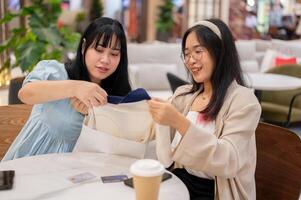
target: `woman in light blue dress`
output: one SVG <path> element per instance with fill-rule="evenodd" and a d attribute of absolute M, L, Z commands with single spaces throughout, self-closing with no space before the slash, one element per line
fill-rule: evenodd
<path fill-rule="evenodd" d="M 107 95 L 125 96 L 131 89 L 128 76 L 128 64 L 126 39 L 124 31 L 121 24 L 117 21 L 106 17 L 102 17 L 97 19 L 89 25 L 81 37 L 75 60 L 69 63 L 62 64 L 54 60 L 48 60 L 40 61 L 24 81 L 23 86 L 20 90 L 18 95 L 21 101 L 27 104 L 34 105 L 30 116 L 27 122 L 8 150 L 3 160 L 9 160 L 22 157 L 43 154 L 52 153 L 71 152 L 73 149 L 81 130 L 83 119 L 89 107 L 96 106 L 101 106 L 107 103 Z"/>

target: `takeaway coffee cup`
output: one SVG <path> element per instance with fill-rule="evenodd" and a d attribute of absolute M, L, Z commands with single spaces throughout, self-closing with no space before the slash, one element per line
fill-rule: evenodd
<path fill-rule="evenodd" d="M 159 190 L 162 177 L 162 173 L 163 174 L 165 170 L 163 165 L 159 162 L 155 160 L 149 159 L 141 159 L 132 164 L 130 168 L 130 172 L 131 172 L 133 176 L 133 180 L 136 197 L 136 200 L 157 200 L 158 198 Z"/>

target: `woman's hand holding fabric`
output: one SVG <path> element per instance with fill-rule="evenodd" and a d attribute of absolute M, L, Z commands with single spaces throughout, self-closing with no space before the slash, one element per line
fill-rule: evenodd
<path fill-rule="evenodd" d="M 75 97 L 82 102 L 89 108 L 90 108 L 93 106 L 99 106 L 103 105 L 107 103 L 107 95 L 106 91 L 101 88 L 98 84 L 90 82 L 84 81 L 78 81 L 74 88 L 74 97 Z"/>
<path fill-rule="evenodd" d="M 182 135 L 184 135 L 188 128 L 190 124 L 189 120 L 187 120 L 185 116 L 178 111 L 171 103 L 155 98 L 152 99 L 148 101 L 149 109 L 154 121 L 159 124 L 162 125 L 170 126 L 174 128 L 179 131 Z"/>
<path fill-rule="evenodd" d="M 81 101 L 77 98 L 75 97 L 73 97 L 70 99 L 72 107 L 77 111 L 84 115 L 87 115 L 88 113 L 88 107 Z"/>

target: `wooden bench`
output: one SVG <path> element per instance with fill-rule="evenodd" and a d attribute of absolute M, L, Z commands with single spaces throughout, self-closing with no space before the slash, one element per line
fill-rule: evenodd
<path fill-rule="evenodd" d="M 32 106 L 23 104 L 17 104 L 19 105 L 14 105 L 0 106 L 0 160 L 2 159 L 11 144 L 20 131 L 27 120 L 31 112 Z"/>

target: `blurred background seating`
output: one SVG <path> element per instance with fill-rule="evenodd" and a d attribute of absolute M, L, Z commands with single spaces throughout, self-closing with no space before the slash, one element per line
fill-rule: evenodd
<path fill-rule="evenodd" d="M 283 91 L 262 91 L 261 101 L 262 111 L 262 116 L 264 120 L 269 122 L 278 123 L 285 126 L 289 126 L 290 123 L 301 122 L 301 87 L 300 89 Z M 266 73 L 282 74 L 296 77 L 301 78 L 301 65 L 285 65 L 283 66 L 279 66 L 271 69 Z"/>

